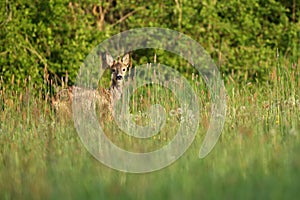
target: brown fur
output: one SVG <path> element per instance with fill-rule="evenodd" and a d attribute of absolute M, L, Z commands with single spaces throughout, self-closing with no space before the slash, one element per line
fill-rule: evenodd
<path fill-rule="evenodd" d="M 75 96 L 80 104 L 82 99 L 82 103 L 89 104 L 90 105 L 84 105 L 84 109 L 97 109 L 96 111 L 100 118 L 108 118 L 111 114 L 113 110 L 113 102 L 120 99 L 123 89 L 123 85 L 124 77 L 126 74 L 129 63 L 129 54 L 126 54 L 122 59 L 114 60 L 111 56 L 107 54 L 106 57 L 106 61 L 110 69 L 111 73 L 111 84 L 108 89 L 100 88 L 96 90 L 90 89 L 86 89 L 74 86 L 62 90 L 58 92 L 54 99 L 52 100 L 52 104 L 57 114 L 61 117 L 65 119 L 71 118 L 72 110 L 72 103 L 75 93 Z"/>

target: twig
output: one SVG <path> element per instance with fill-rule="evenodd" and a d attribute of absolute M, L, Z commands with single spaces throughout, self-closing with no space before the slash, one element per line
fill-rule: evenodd
<path fill-rule="evenodd" d="M 136 13 L 136 12 L 145 8 L 146 7 L 140 7 L 135 10 L 128 13 L 122 17 L 113 24 L 110 26 L 112 27 L 120 23 L 125 20 L 129 17 Z"/>
<path fill-rule="evenodd" d="M 0 25 L 0 27 L 4 26 L 5 25 L 10 21 L 12 20 L 12 11 L 13 10 L 9 9 L 9 4 L 8 0 L 6 0 L 6 10 L 5 14 L 9 13 L 8 14 L 8 15 L 7 19 L 3 21 Z"/>
<path fill-rule="evenodd" d="M 28 40 L 26 36 L 26 40 L 24 40 L 28 43 L 29 47 L 24 45 L 20 45 L 22 46 L 26 49 L 28 50 L 39 58 L 39 59 L 44 65 L 44 67 L 48 67 L 47 60 L 40 55 L 34 48 Z"/>

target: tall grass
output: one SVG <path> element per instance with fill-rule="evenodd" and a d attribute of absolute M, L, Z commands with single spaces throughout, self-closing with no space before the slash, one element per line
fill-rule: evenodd
<path fill-rule="evenodd" d="M 300 89 L 300 60 L 296 63 L 292 63 L 285 59 L 278 57 L 277 66 L 270 66 L 270 77 L 267 83 L 250 82 L 245 78 L 245 83 L 239 84 L 234 81 L 234 74 L 224 78 L 228 94 L 227 109 L 227 116 L 222 135 L 214 149 L 206 158 L 199 160 L 197 155 L 209 123 L 210 113 L 209 95 L 200 76 L 190 75 L 189 79 L 195 91 L 199 96 L 201 111 L 200 126 L 195 140 L 187 152 L 175 163 L 159 171 L 146 174 L 132 174 L 120 172 L 109 168 L 100 163 L 89 154 L 81 142 L 71 120 L 58 117 L 51 107 L 49 88 L 57 87 L 46 81 L 49 87 L 40 91 L 41 86 L 32 85 L 29 77 L 17 86 L 21 89 L 15 91 L 1 82 L 0 99 L 0 198 L 6 199 L 187 199 L 296 199 L 300 194 L 298 189 L 300 182 L 300 122 L 300 104 L 299 99 Z M 136 91 L 131 100 L 131 111 L 134 115 L 137 123 L 147 123 L 147 117 L 138 114 L 144 112 L 153 103 L 164 102 L 168 115 L 167 126 L 157 135 L 146 140 L 133 139 L 126 136 L 120 131 L 105 133 L 119 145 L 129 150 L 141 152 L 159 148 L 168 143 L 176 132 L 176 125 L 181 117 L 175 112 L 179 104 L 169 91 L 157 85 L 146 85 Z"/>

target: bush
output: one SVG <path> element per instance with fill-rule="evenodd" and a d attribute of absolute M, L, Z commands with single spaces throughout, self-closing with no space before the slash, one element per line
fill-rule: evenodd
<path fill-rule="evenodd" d="M 68 74 L 69 78 L 68 84 L 73 84 L 80 64 L 94 47 L 105 39 L 121 31 L 139 27 L 164 27 L 180 31 L 188 35 L 200 43 L 211 55 L 224 74 L 233 72 L 238 75 L 237 79 L 244 77 L 261 81 L 266 80 L 269 69 L 275 66 L 277 48 L 281 55 L 293 59 L 295 64 L 299 58 L 300 18 L 300 0 L 296 0 L 292 2 L 269 0 L 263 1 L 259 0 L 205 1 L 194 2 L 187 0 L 174 0 L 137 2 L 115 0 L 97 1 L 91 0 L 81 1 L 77 3 L 64 0 L 54 1 L 35 1 L 16 0 L 1 2 L 0 61 L 0 75 L 6 83 L 10 83 L 13 75 L 15 80 L 25 80 L 29 75 L 34 82 L 43 84 L 45 80 L 45 70 L 49 73 L 49 79 L 60 84 L 61 78 Z M 137 62 L 149 59 L 149 52 L 135 56 Z M 171 64 L 173 58 L 166 54 L 161 54 L 160 60 Z"/>

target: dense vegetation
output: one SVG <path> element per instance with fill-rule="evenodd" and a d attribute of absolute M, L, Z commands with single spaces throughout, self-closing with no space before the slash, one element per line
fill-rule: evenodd
<path fill-rule="evenodd" d="M 236 72 L 236 78 L 245 77 L 252 79 L 266 80 L 268 72 L 275 62 L 277 48 L 280 54 L 296 62 L 299 57 L 300 19 L 300 0 L 287 1 L 263 0 L 201 1 L 179 0 L 172 1 L 168 0 L 162 1 L 124 1 L 114 0 L 96 1 L 92 0 L 80 1 L 68 1 L 64 0 L 52 1 L 37 1 L 18 0 L 14 1 L 1 1 L 0 30 L 1 37 L 0 44 L 0 75 L 6 82 L 10 81 L 14 75 L 14 81 L 23 80 L 30 75 L 34 82 L 43 83 L 44 70 L 49 71 L 50 77 L 58 82 L 68 71 L 70 83 L 72 84 L 80 64 L 94 47 L 105 39 L 119 32 L 133 28 L 142 27 L 165 27 L 185 33 L 200 43 L 212 56 L 216 63 L 225 74 Z M 160 61 L 169 64 L 173 58 L 166 56 L 161 56 Z M 149 60 L 146 55 L 135 56 L 136 60 Z"/>
<path fill-rule="evenodd" d="M 0 2 L 0 186 L 0 199 L 158 199 L 297 199 L 300 194 L 300 89 L 300 0 L 269 0 L 192 1 L 188 0 L 123 1 L 117 0 L 94 1 L 96 0 L 74 1 L 5 0 Z M 199 150 L 208 127 L 211 114 L 211 98 L 202 78 L 177 57 L 165 51 L 152 50 L 132 52 L 133 62 L 139 64 L 153 62 L 155 52 L 157 56 L 157 62 L 173 66 L 186 77 L 199 98 L 200 122 L 195 140 L 185 154 L 173 164 L 159 171 L 142 174 L 133 174 L 121 172 L 107 167 L 96 160 L 86 149 L 76 131 L 70 112 L 57 112 L 50 101 L 57 89 L 74 83 L 77 72 L 81 63 L 92 49 L 103 40 L 122 31 L 138 27 L 165 27 L 185 33 L 200 43 L 210 54 L 222 72 L 227 93 L 227 114 L 222 134 L 217 144 L 211 153 L 203 159 L 198 159 Z M 106 135 L 119 147 L 136 152 L 146 152 L 158 149 L 170 142 L 176 133 L 181 117 L 177 112 L 179 107 L 178 101 L 170 91 L 160 87 L 146 85 L 136 90 L 130 102 L 131 110 L 136 122 L 141 124 L 149 122 L 143 116 L 151 105 L 158 103 L 166 109 L 167 125 L 156 135 L 146 139 L 138 139 L 127 136 L 111 123 L 103 121 Z"/>

